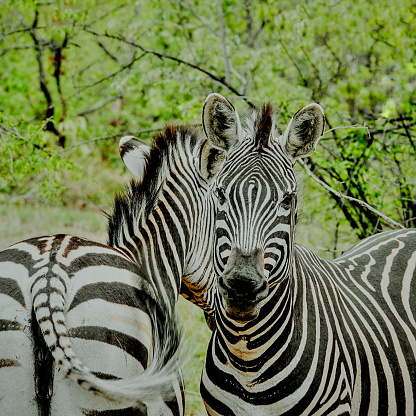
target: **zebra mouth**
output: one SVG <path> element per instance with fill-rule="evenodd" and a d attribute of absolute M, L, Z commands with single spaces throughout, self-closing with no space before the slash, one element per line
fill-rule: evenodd
<path fill-rule="evenodd" d="M 259 314 L 259 308 L 257 304 L 247 308 L 247 304 L 245 303 L 236 302 L 231 299 L 226 299 L 222 297 L 222 305 L 225 311 L 228 318 L 235 321 L 242 322 L 247 322 L 256 319 Z"/>

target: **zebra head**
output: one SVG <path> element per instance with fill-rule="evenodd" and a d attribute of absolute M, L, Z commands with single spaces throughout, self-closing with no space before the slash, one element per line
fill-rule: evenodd
<path fill-rule="evenodd" d="M 260 109 L 252 111 L 240 119 L 232 105 L 223 96 L 212 94 L 207 98 L 204 108 L 203 124 L 206 135 L 219 143 L 234 136 L 233 146 L 227 156 L 227 160 L 215 180 L 215 194 L 217 198 L 217 207 L 214 251 L 213 255 L 215 271 L 218 277 L 218 291 L 226 312 L 234 319 L 244 321 L 256 318 L 260 309 L 259 305 L 281 281 L 289 276 L 293 260 L 294 232 L 297 216 L 297 183 L 293 167 L 297 159 L 312 154 L 323 132 L 325 120 L 322 108 L 317 104 L 311 104 L 298 111 L 293 117 L 284 133 L 276 126 L 271 105 L 265 105 Z"/>

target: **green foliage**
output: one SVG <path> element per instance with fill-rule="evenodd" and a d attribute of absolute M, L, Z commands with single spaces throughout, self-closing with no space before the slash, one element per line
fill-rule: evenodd
<path fill-rule="evenodd" d="M 50 135 L 44 131 L 45 124 L 39 125 L 32 124 L 24 127 L 8 119 L 0 118 L 0 201 L 5 203 L 5 195 L 13 195 L 12 200 L 19 201 L 19 194 L 29 195 L 34 194 L 40 195 L 47 200 L 58 200 L 64 189 L 61 174 L 63 170 L 73 170 L 73 165 L 71 161 L 63 159 L 60 154 L 49 148 Z"/>
<path fill-rule="evenodd" d="M 325 109 L 329 128 L 366 125 L 366 129 L 336 129 L 325 135 L 318 150 L 308 163 L 317 176 L 337 190 L 361 199 L 407 226 L 415 226 L 415 150 L 416 26 L 416 7 L 412 0 L 386 1 L 339 0 L 330 2 L 229 0 L 210 2 L 194 0 L 120 2 L 115 0 L 62 1 L 46 2 L 0 0 L 3 11 L 0 15 L 0 116 L 6 129 L 2 129 L 0 167 L 2 173 L 0 193 L 2 199 L 12 201 L 40 195 L 67 201 L 65 187 L 71 186 L 63 172 L 74 168 L 93 180 L 98 174 L 84 167 L 92 165 L 122 173 L 115 143 L 124 134 L 133 133 L 150 140 L 150 131 L 172 121 L 199 123 L 203 101 L 208 94 L 214 91 L 227 95 L 241 112 L 248 106 L 270 100 L 278 106 L 282 126 L 302 106 L 312 101 L 319 102 Z M 336 218 L 335 229 L 352 230 L 361 238 L 385 227 L 374 214 L 321 190 L 321 194 L 326 201 L 324 218 Z M 305 202 L 305 209 L 313 213 L 315 200 Z M 13 126 L 26 141 L 22 141 L 7 129 Z"/>

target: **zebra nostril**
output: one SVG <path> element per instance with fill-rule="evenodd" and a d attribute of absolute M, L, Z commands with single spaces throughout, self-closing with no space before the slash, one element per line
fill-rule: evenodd
<path fill-rule="evenodd" d="M 256 290 L 256 301 L 260 301 L 264 299 L 268 296 L 269 292 L 269 285 L 266 279 L 264 279 L 261 284 L 260 284 Z"/>
<path fill-rule="evenodd" d="M 218 288 L 221 295 L 225 297 L 229 297 L 231 288 L 227 285 L 224 277 L 222 276 L 221 275 L 218 279 Z"/>

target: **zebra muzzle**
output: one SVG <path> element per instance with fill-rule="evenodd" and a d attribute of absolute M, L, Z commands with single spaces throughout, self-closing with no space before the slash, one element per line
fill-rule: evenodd
<path fill-rule="evenodd" d="M 221 297 L 223 298 L 226 311 L 232 318 L 239 320 L 250 320 L 257 317 L 259 308 L 259 303 L 266 298 L 269 292 L 269 286 L 263 271 L 263 253 L 261 249 L 257 249 L 250 251 L 246 251 L 239 248 L 234 248 L 230 254 L 227 266 L 224 272 L 218 279 L 218 290 Z"/>

